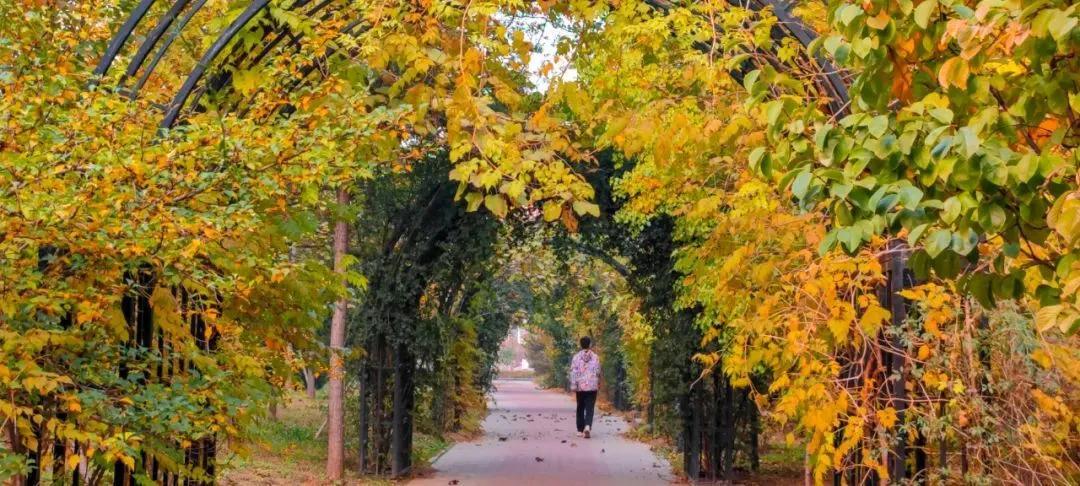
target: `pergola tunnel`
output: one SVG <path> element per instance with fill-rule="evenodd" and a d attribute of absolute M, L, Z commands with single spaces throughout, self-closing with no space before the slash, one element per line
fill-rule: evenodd
<path fill-rule="evenodd" d="M 291 470 L 277 481 L 411 481 L 440 466 L 434 458 L 463 444 L 508 441 L 484 432 L 485 421 L 499 414 L 496 383 L 525 377 L 538 392 L 571 393 L 567 371 L 584 335 L 601 358 L 599 402 L 627 428 L 619 440 L 651 443 L 648 454 L 689 480 L 855 484 L 1072 484 L 1080 478 L 1080 331 L 1080 132 L 1080 9 L 1066 1 L 708 1 L 120 0 L 112 2 L 8 2 L 0 12 L 19 21 L 0 29 L 0 290 L 0 480 L 18 484 L 232 484 L 252 479 L 236 472 L 236 458 L 285 443 Z M 501 348 L 509 341 L 532 367 L 503 363 Z M 582 449 L 567 461 L 596 460 Z"/>
<path fill-rule="evenodd" d="M 356 369 L 360 392 L 358 469 L 363 473 L 400 476 L 410 471 L 411 461 L 416 358 L 409 345 L 415 339 L 406 320 L 414 317 L 422 286 L 407 289 L 397 288 L 402 280 L 422 282 L 422 277 L 385 274 L 381 267 L 370 278 L 377 284 L 396 288 L 372 292 L 374 302 L 364 304 L 363 314 L 371 313 L 356 343 L 369 352 Z M 745 391 L 736 399 L 736 391 L 718 372 L 710 382 L 698 383 L 689 352 L 667 365 L 677 369 L 687 390 L 676 397 L 683 416 L 682 444 L 685 470 L 692 477 L 730 477 L 737 441 L 750 452 L 755 469 L 758 463 L 758 428 L 756 414 Z M 162 129 L 176 125 L 187 105 L 199 110 L 198 99 L 228 87 L 234 73 L 263 61 L 275 49 L 297 49 L 303 35 L 270 17 L 271 0 L 256 0 L 247 5 L 201 55 L 170 102 L 163 106 Z M 140 42 L 131 41 L 156 1 L 140 0 L 110 43 L 93 74 L 103 78 L 129 45 L 138 45 L 113 91 L 134 99 L 183 31 L 204 6 L 206 0 L 177 0 L 157 18 Z M 793 37 L 805 46 L 815 39 L 815 33 L 790 12 L 790 5 L 769 0 L 749 3 L 751 10 L 770 9 L 780 21 L 770 32 L 777 41 Z M 820 65 L 823 73 L 816 81 L 831 113 L 844 114 L 849 103 L 845 81 L 828 60 L 820 56 L 803 61 Z M 401 250 L 397 241 L 387 241 L 385 247 L 394 249 L 395 255 L 382 255 L 378 258 L 416 258 L 415 267 L 425 268 L 438 258 L 441 233 L 426 235 L 428 248 L 417 253 Z M 329 19 L 337 2 L 300 0 L 288 7 L 308 18 Z M 442 193 L 445 200 L 428 202 L 426 208 L 409 208 L 423 226 L 429 226 L 427 209 L 455 211 L 453 199 Z M 254 46 L 238 46 L 237 37 L 260 26 L 267 17 L 272 19 L 269 27 L 256 30 L 263 36 Z M 301 68 L 299 77 L 286 84 L 289 90 L 299 88 L 318 67 L 313 63 Z M 740 81 L 756 66 L 748 61 L 730 75 Z M 668 11 L 673 6 L 664 0 L 651 0 L 645 3 L 660 11 Z M 126 484 L 131 473 L 118 465 L 118 484 Z M 358 20 L 348 23 L 342 33 L 361 27 L 362 22 Z M 690 316 L 682 315 L 683 327 L 690 327 Z M 901 471 L 906 451 L 898 449 Z M 406 239 L 406 229 L 394 233 Z M 380 302 L 381 298 L 392 298 L 398 302 Z M 652 269 L 670 274 L 674 269 Z M 709 46 L 700 44 L 697 48 L 707 51 Z M 239 102 L 233 108 L 245 112 Z M 200 461 L 199 468 L 211 465 Z M 205 470 L 213 477 L 212 466 Z M 656 291 L 670 293 L 669 288 Z"/>

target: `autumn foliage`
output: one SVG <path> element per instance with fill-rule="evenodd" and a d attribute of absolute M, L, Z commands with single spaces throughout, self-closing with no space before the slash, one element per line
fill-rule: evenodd
<path fill-rule="evenodd" d="M 407 174 L 430 154 L 446 154 L 456 202 L 501 219 L 543 220 L 576 233 L 584 218 L 611 218 L 631 234 L 662 218 L 672 221 L 675 310 L 691 313 L 702 340 L 689 352 L 703 375 L 720 374 L 750 391 L 763 416 L 805 449 L 812 478 L 823 483 L 835 473 L 850 483 L 890 476 L 896 448 L 912 448 L 932 465 L 916 472 L 933 481 L 998 481 L 1023 484 L 1069 484 L 1080 478 L 1080 157 L 1076 150 L 1080 112 L 1080 10 L 1065 0 L 831 0 L 779 8 L 769 2 L 683 1 L 335 1 L 271 1 L 229 41 L 192 99 L 172 105 L 182 82 L 247 4 L 213 0 L 187 20 L 150 71 L 123 73 L 138 44 L 132 40 L 103 77 L 92 74 L 132 2 L 0 0 L 0 402 L 0 477 L 77 471 L 98 481 L 116 465 L 154 464 L 203 480 L 209 471 L 185 465 L 184 449 L 204 438 L 238 439 L 308 358 L 323 356 L 317 335 L 335 299 L 352 299 L 366 284 L 355 257 L 335 276 L 323 251 L 297 251 L 326 243 L 328 225 L 365 211 L 364 202 L 343 208 L 326 195 L 387 173 Z M 637 396 L 643 395 L 659 320 L 645 321 L 625 285 L 605 283 L 602 290 L 618 295 L 604 316 L 622 321 Z M 602 215 L 590 176 L 599 153 L 616 154 L 618 213 Z M 153 307 L 154 341 L 141 342 L 128 309 L 135 298 Z M 473 354 L 474 323 L 447 318 L 449 347 Z M 535 23 L 557 26 L 554 40 L 536 40 Z M 470 389 L 476 363 L 453 361 Z M 169 109 L 179 110 L 175 123 L 161 123 Z M 149 18 L 165 14 L 165 3 L 153 6 Z M 579 300 L 574 313 L 597 313 Z"/>

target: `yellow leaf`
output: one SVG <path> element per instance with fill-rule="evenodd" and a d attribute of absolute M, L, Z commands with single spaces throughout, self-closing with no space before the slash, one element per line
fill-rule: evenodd
<path fill-rule="evenodd" d="M 882 324 L 891 317 L 891 313 L 876 303 L 872 303 L 865 309 L 864 309 L 859 321 L 859 325 L 863 332 L 870 336 L 876 335 Z"/>
<path fill-rule="evenodd" d="M 550 222 L 557 220 L 560 216 L 562 211 L 562 207 L 560 203 L 554 200 L 549 200 L 544 203 L 543 208 L 543 216 L 545 221 Z"/>
<path fill-rule="evenodd" d="M 897 414 L 895 409 L 891 407 L 876 411 L 876 415 L 878 420 L 881 425 L 886 428 L 891 428 L 897 423 Z"/>
<path fill-rule="evenodd" d="M 489 194 L 484 199 L 484 204 L 487 209 L 500 218 L 505 217 L 508 211 L 505 199 L 500 194 Z"/>
<path fill-rule="evenodd" d="M 882 9 L 876 16 L 867 18 L 866 25 L 874 29 L 878 30 L 882 30 L 886 28 L 890 20 L 890 17 L 887 12 L 886 9 Z"/>
<path fill-rule="evenodd" d="M 75 470 L 78 466 L 81 460 L 80 456 L 76 455 L 69 455 L 65 461 L 65 466 L 67 470 L 71 471 Z"/>
<path fill-rule="evenodd" d="M 1042 368 L 1047 369 L 1051 368 L 1052 363 L 1050 355 L 1046 351 L 1042 349 L 1036 349 L 1031 355 L 1032 360 L 1039 364 Z"/>
<path fill-rule="evenodd" d="M 938 78 L 939 84 L 944 88 L 951 86 L 959 88 L 966 88 L 967 84 L 967 80 L 970 74 L 968 63 L 963 59 L 959 57 L 953 57 L 943 63 L 939 69 Z"/>
<path fill-rule="evenodd" d="M 1061 305 L 1050 305 L 1042 308 L 1037 311 L 1034 319 L 1036 328 L 1042 331 L 1046 331 L 1055 325 L 1059 314 L 1061 313 L 1063 306 Z"/>
<path fill-rule="evenodd" d="M 251 70 L 241 70 L 234 73 L 233 78 L 233 84 L 239 92 L 245 95 L 251 94 L 258 88 L 259 80 L 259 74 Z"/>
<path fill-rule="evenodd" d="M 574 201 L 573 206 L 574 211 L 578 214 L 583 215 L 587 214 L 595 217 L 599 217 L 600 213 L 599 206 L 593 203 L 585 201 Z"/>
<path fill-rule="evenodd" d="M 828 327 L 834 338 L 838 342 L 846 342 L 848 333 L 850 330 L 850 322 L 845 319 L 830 319 L 828 322 Z"/>

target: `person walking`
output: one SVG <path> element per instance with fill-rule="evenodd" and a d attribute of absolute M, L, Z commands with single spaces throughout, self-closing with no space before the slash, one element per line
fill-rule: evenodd
<path fill-rule="evenodd" d="M 581 350 L 573 356 L 569 375 L 571 391 L 575 392 L 577 406 L 576 411 L 576 422 L 578 435 L 587 438 L 591 438 L 591 430 L 600 376 L 600 360 L 596 353 L 591 350 L 591 337 L 581 337 L 580 344 Z"/>

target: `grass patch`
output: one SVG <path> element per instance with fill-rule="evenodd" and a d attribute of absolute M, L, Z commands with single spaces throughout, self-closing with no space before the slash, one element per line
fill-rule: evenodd
<path fill-rule="evenodd" d="M 435 458 L 450 446 L 451 442 L 445 439 L 415 431 L 413 441 L 412 459 L 414 468 L 420 469 L 430 467 Z"/>
<path fill-rule="evenodd" d="M 324 425 L 327 409 L 325 392 L 321 392 L 314 400 L 301 393 L 292 393 L 279 408 L 278 419 L 263 418 L 253 428 L 251 441 L 227 446 L 219 457 L 222 467 L 220 482 L 224 485 L 301 485 L 310 486 L 330 484 L 326 477 L 327 438 L 325 429 L 315 436 Z M 451 441 L 415 431 L 414 436 L 413 458 L 414 470 L 423 470 L 429 468 L 435 457 L 451 445 Z M 352 437 L 353 443 L 347 446 L 345 484 L 386 485 L 400 484 L 400 482 L 385 478 L 362 477 L 355 473 L 356 459 L 354 451 L 356 437 Z"/>
<path fill-rule="evenodd" d="M 325 392 L 312 400 L 302 393 L 291 393 L 279 407 L 277 421 L 267 416 L 254 426 L 251 440 L 238 444 L 230 444 L 219 458 L 222 464 L 221 485 L 318 485 L 329 484 L 325 472 L 325 463 L 327 455 L 327 439 L 324 431 L 316 438 L 316 433 L 323 424 L 327 413 Z M 345 484 L 371 484 L 370 481 L 360 479 L 347 465 Z"/>

